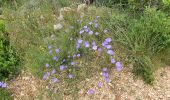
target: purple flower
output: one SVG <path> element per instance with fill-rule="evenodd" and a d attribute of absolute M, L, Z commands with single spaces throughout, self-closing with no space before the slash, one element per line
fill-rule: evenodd
<path fill-rule="evenodd" d="M 53 47 L 50 45 L 49 44 L 48 49 L 51 49 Z"/>
<path fill-rule="evenodd" d="M 45 66 L 47 69 L 49 66 L 49 64 L 47 62 Z"/>
<path fill-rule="evenodd" d="M 100 25 L 96 24 L 95 23 L 94 28 L 98 28 L 98 26 Z"/>
<path fill-rule="evenodd" d="M 80 44 L 78 43 L 76 43 L 76 48 L 79 49 L 80 48 Z"/>
<path fill-rule="evenodd" d="M 116 54 L 115 53 L 113 50 L 109 50 L 108 49 L 107 54 L 112 55 Z"/>
<path fill-rule="evenodd" d="M 116 62 L 115 59 L 111 59 L 111 63 L 114 64 Z"/>
<path fill-rule="evenodd" d="M 6 82 L 5 84 L 4 82 L 1 86 L 2 88 L 6 88 L 7 86 Z"/>
<path fill-rule="evenodd" d="M 78 39 L 77 43 L 81 44 L 83 41 L 82 39 Z"/>
<path fill-rule="evenodd" d="M 3 83 L 1 81 L 0 83 L 0 87 L 1 87 Z"/>
<path fill-rule="evenodd" d="M 86 48 L 90 46 L 88 42 L 84 42 L 84 45 Z"/>
<path fill-rule="evenodd" d="M 55 57 L 54 55 L 53 60 L 58 61 L 58 57 L 56 55 Z"/>
<path fill-rule="evenodd" d="M 56 78 L 53 78 L 52 81 L 52 83 L 58 83 L 60 81 Z"/>
<path fill-rule="evenodd" d="M 116 70 L 119 71 L 123 70 L 122 69 L 122 63 L 120 62 L 116 62 L 115 67 L 116 65 Z"/>
<path fill-rule="evenodd" d="M 103 72 L 106 72 L 107 70 L 106 66 L 105 68 L 102 69 Z"/>
<path fill-rule="evenodd" d="M 45 73 L 47 74 L 47 78 L 48 77 L 51 75 L 50 72 Z"/>
<path fill-rule="evenodd" d="M 86 32 L 89 32 L 90 30 L 91 29 L 87 28 L 83 30 Z"/>
<path fill-rule="evenodd" d="M 104 41 L 102 44 L 103 47 L 107 47 L 105 46 L 108 45 L 108 42 Z"/>
<path fill-rule="evenodd" d="M 98 82 L 97 86 L 100 88 L 104 85 L 103 84 L 102 82 Z"/>
<path fill-rule="evenodd" d="M 63 65 L 60 66 L 60 71 L 63 71 L 65 68 L 65 66 Z"/>
<path fill-rule="evenodd" d="M 95 45 L 93 46 L 92 47 L 93 50 L 97 50 L 97 46 Z"/>
<path fill-rule="evenodd" d="M 79 34 L 83 34 L 85 31 L 84 30 L 80 30 Z"/>
<path fill-rule="evenodd" d="M 73 74 L 69 74 L 68 77 L 68 78 L 72 79 L 70 78 L 74 78 L 74 75 Z"/>
<path fill-rule="evenodd" d="M 106 77 L 104 78 L 107 83 L 111 83 L 109 82 L 111 81 L 109 77 Z"/>
<path fill-rule="evenodd" d="M 87 26 L 82 27 L 85 29 L 86 29 L 89 27 Z"/>
<path fill-rule="evenodd" d="M 89 94 L 94 94 L 96 92 L 92 89 L 89 89 L 87 92 L 87 94 L 91 95 Z"/>
<path fill-rule="evenodd" d="M 48 76 L 46 75 L 48 74 L 44 74 L 43 76 L 43 80 L 46 80 Z"/>
<path fill-rule="evenodd" d="M 102 72 L 102 76 L 105 77 L 109 77 L 109 74 L 106 72 Z"/>
<path fill-rule="evenodd" d="M 78 54 L 77 53 L 77 57 L 80 57 L 82 55 Z"/>
<path fill-rule="evenodd" d="M 99 35 L 99 32 L 95 32 L 95 35 Z"/>
<path fill-rule="evenodd" d="M 59 49 L 55 49 L 55 51 L 57 54 L 61 51 Z"/>
<path fill-rule="evenodd" d="M 102 50 L 102 48 L 98 48 L 98 51 L 101 52 Z"/>
<path fill-rule="evenodd" d="M 55 74 L 56 72 L 55 68 L 54 70 L 51 71 L 51 74 Z"/>
<path fill-rule="evenodd" d="M 93 40 L 92 44 L 93 46 L 96 45 L 96 42 Z"/>
<path fill-rule="evenodd" d="M 71 62 L 72 67 L 74 64 L 75 66 L 75 62 Z"/>
<path fill-rule="evenodd" d="M 111 38 L 107 38 L 104 40 L 108 43 L 112 41 L 112 39 Z"/>
<path fill-rule="evenodd" d="M 111 49 L 113 47 L 111 45 L 107 45 L 105 46 L 107 49 Z"/>
<path fill-rule="evenodd" d="M 89 31 L 89 33 L 87 34 L 92 35 L 93 33 L 93 31 Z"/>

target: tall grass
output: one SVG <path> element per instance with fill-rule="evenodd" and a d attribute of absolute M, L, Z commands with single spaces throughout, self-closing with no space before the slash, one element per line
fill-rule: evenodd
<path fill-rule="evenodd" d="M 160 54 L 166 51 L 170 46 L 169 37 L 170 33 L 169 24 L 169 20 L 166 16 L 165 14 L 160 11 L 156 11 L 155 9 L 148 8 L 147 7 L 143 16 L 142 16 L 138 19 L 133 19 L 129 21 L 125 21 L 128 22 L 123 24 L 126 24 L 124 29 L 123 27 L 122 29 L 123 25 L 119 25 L 117 29 L 118 29 L 119 32 L 115 32 L 114 36 L 117 42 L 121 44 L 124 48 L 126 48 L 129 54 L 127 55 L 133 64 L 134 66 L 134 70 L 133 70 L 136 75 L 142 76 L 146 83 L 152 84 L 153 80 L 153 73 L 156 67 L 155 66 L 153 60 L 156 56 L 157 57 L 159 58 L 159 54 Z M 114 24 L 114 22 L 113 22 L 111 26 L 115 25 Z M 110 27 L 113 29 L 115 28 Z"/>

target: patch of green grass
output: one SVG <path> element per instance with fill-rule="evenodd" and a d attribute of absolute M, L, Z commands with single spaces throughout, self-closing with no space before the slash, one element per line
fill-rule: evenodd
<path fill-rule="evenodd" d="M 112 30 L 115 30 L 116 28 L 117 32 L 115 32 L 113 37 L 115 38 L 116 42 L 121 44 L 126 49 L 129 54 L 127 56 L 129 57 L 130 63 L 131 61 L 134 65 L 134 73 L 137 75 L 142 76 L 142 77 L 146 83 L 152 84 L 154 79 L 153 74 L 154 70 L 156 69 L 154 63 L 153 59 L 156 57 L 157 58 L 159 58 L 159 54 L 166 52 L 169 47 L 170 44 L 169 39 L 170 32 L 168 27 L 170 27 L 169 24 L 169 20 L 164 13 L 160 11 L 156 11 L 156 10 L 151 8 L 147 8 L 145 11 L 144 15 L 139 18 L 130 20 L 128 21 L 124 21 L 126 19 L 123 19 L 119 21 L 121 23 L 116 23 L 114 22 L 115 18 L 113 16 L 113 22 L 111 19 L 111 25 L 116 27 Z M 122 17 L 125 18 L 129 18 L 127 17 Z M 123 21 L 123 24 L 121 24 L 122 22 Z M 117 25 L 119 26 L 114 26 Z"/>
<path fill-rule="evenodd" d="M 0 99 L 3 100 L 12 100 L 11 93 L 10 94 L 7 90 L 3 89 L 0 88 Z"/>

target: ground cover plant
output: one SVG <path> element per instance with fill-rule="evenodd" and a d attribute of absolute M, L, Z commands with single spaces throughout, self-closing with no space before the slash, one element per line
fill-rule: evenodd
<path fill-rule="evenodd" d="M 91 87 L 86 87 L 80 86 L 80 83 L 92 77 L 102 77 L 105 83 L 112 84 L 110 73 L 113 68 L 120 74 L 125 67 L 130 69 L 128 65 L 133 65 L 132 71 L 136 77 L 142 78 L 146 84 L 154 85 L 154 72 L 163 64 L 169 62 L 170 32 L 170 20 L 168 16 L 168 10 L 169 0 L 159 2 L 155 0 L 155 2 L 143 1 L 139 2 L 135 0 L 117 0 L 113 2 L 112 0 L 107 0 L 104 2 L 101 0 L 96 0 L 93 4 L 95 5 L 90 5 L 87 11 L 82 14 L 73 11 L 67 12 L 64 16 L 64 20 L 58 20 L 59 10 L 64 7 L 69 7 L 76 10 L 76 6 L 82 1 L 56 0 L 39 0 L 21 1 L 19 0 L 15 2 L 4 2 L 2 14 L 5 16 L 5 21 L 0 21 L 0 28 L 2 35 L 0 35 L 0 67 L 0 74 L 2 91 L 4 94 L 4 99 L 7 93 L 4 87 L 9 86 L 4 82 L 8 82 L 8 78 L 10 79 L 20 72 L 21 67 L 19 67 L 21 58 L 23 61 L 22 65 L 24 69 L 30 72 L 44 82 L 44 87 L 46 85 L 49 96 L 52 100 L 57 98 L 59 99 L 63 99 L 62 95 L 70 95 L 75 99 L 77 99 L 78 93 L 84 87 L 88 95 L 92 95 L 95 94 L 95 89 Z M 95 85 L 100 88 L 104 83 L 100 81 Z M 43 90 L 39 97 L 40 100 L 45 93 Z M 102 76 L 96 76 L 96 72 L 100 72 Z M 76 5 L 75 2 L 79 2 Z"/>

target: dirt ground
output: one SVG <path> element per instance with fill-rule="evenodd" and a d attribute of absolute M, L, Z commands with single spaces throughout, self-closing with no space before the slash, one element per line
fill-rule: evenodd
<path fill-rule="evenodd" d="M 109 84 L 105 82 L 103 78 L 100 73 L 99 73 L 90 79 L 88 79 L 83 82 L 79 83 L 82 84 L 86 82 L 87 86 L 85 86 L 94 90 L 94 94 L 87 94 L 87 88 L 84 88 L 79 91 L 79 97 L 77 97 L 77 100 L 170 100 L 170 67 L 163 67 L 165 68 L 161 68 L 155 72 L 155 78 L 156 78 L 153 86 L 146 85 L 142 80 L 134 80 L 133 75 L 130 71 L 130 70 L 126 68 L 125 67 L 121 73 L 116 71 L 113 68 L 110 72 L 110 75 L 111 81 Z M 35 99 L 40 91 L 40 87 L 43 83 L 41 80 L 37 79 L 30 73 L 24 73 L 20 76 L 11 82 L 11 83 L 8 88 L 9 89 L 13 92 L 13 94 L 14 100 L 35 100 Z M 65 95 L 64 100 L 71 100 L 71 96 L 66 96 Z M 97 85 L 99 81 L 102 82 L 102 87 L 99 88 Z M 45 98 L 43 98 L 43 100 L 45 100 Z M 51 100 L 47 98 L 46 98 L 46 99 Z"/>

